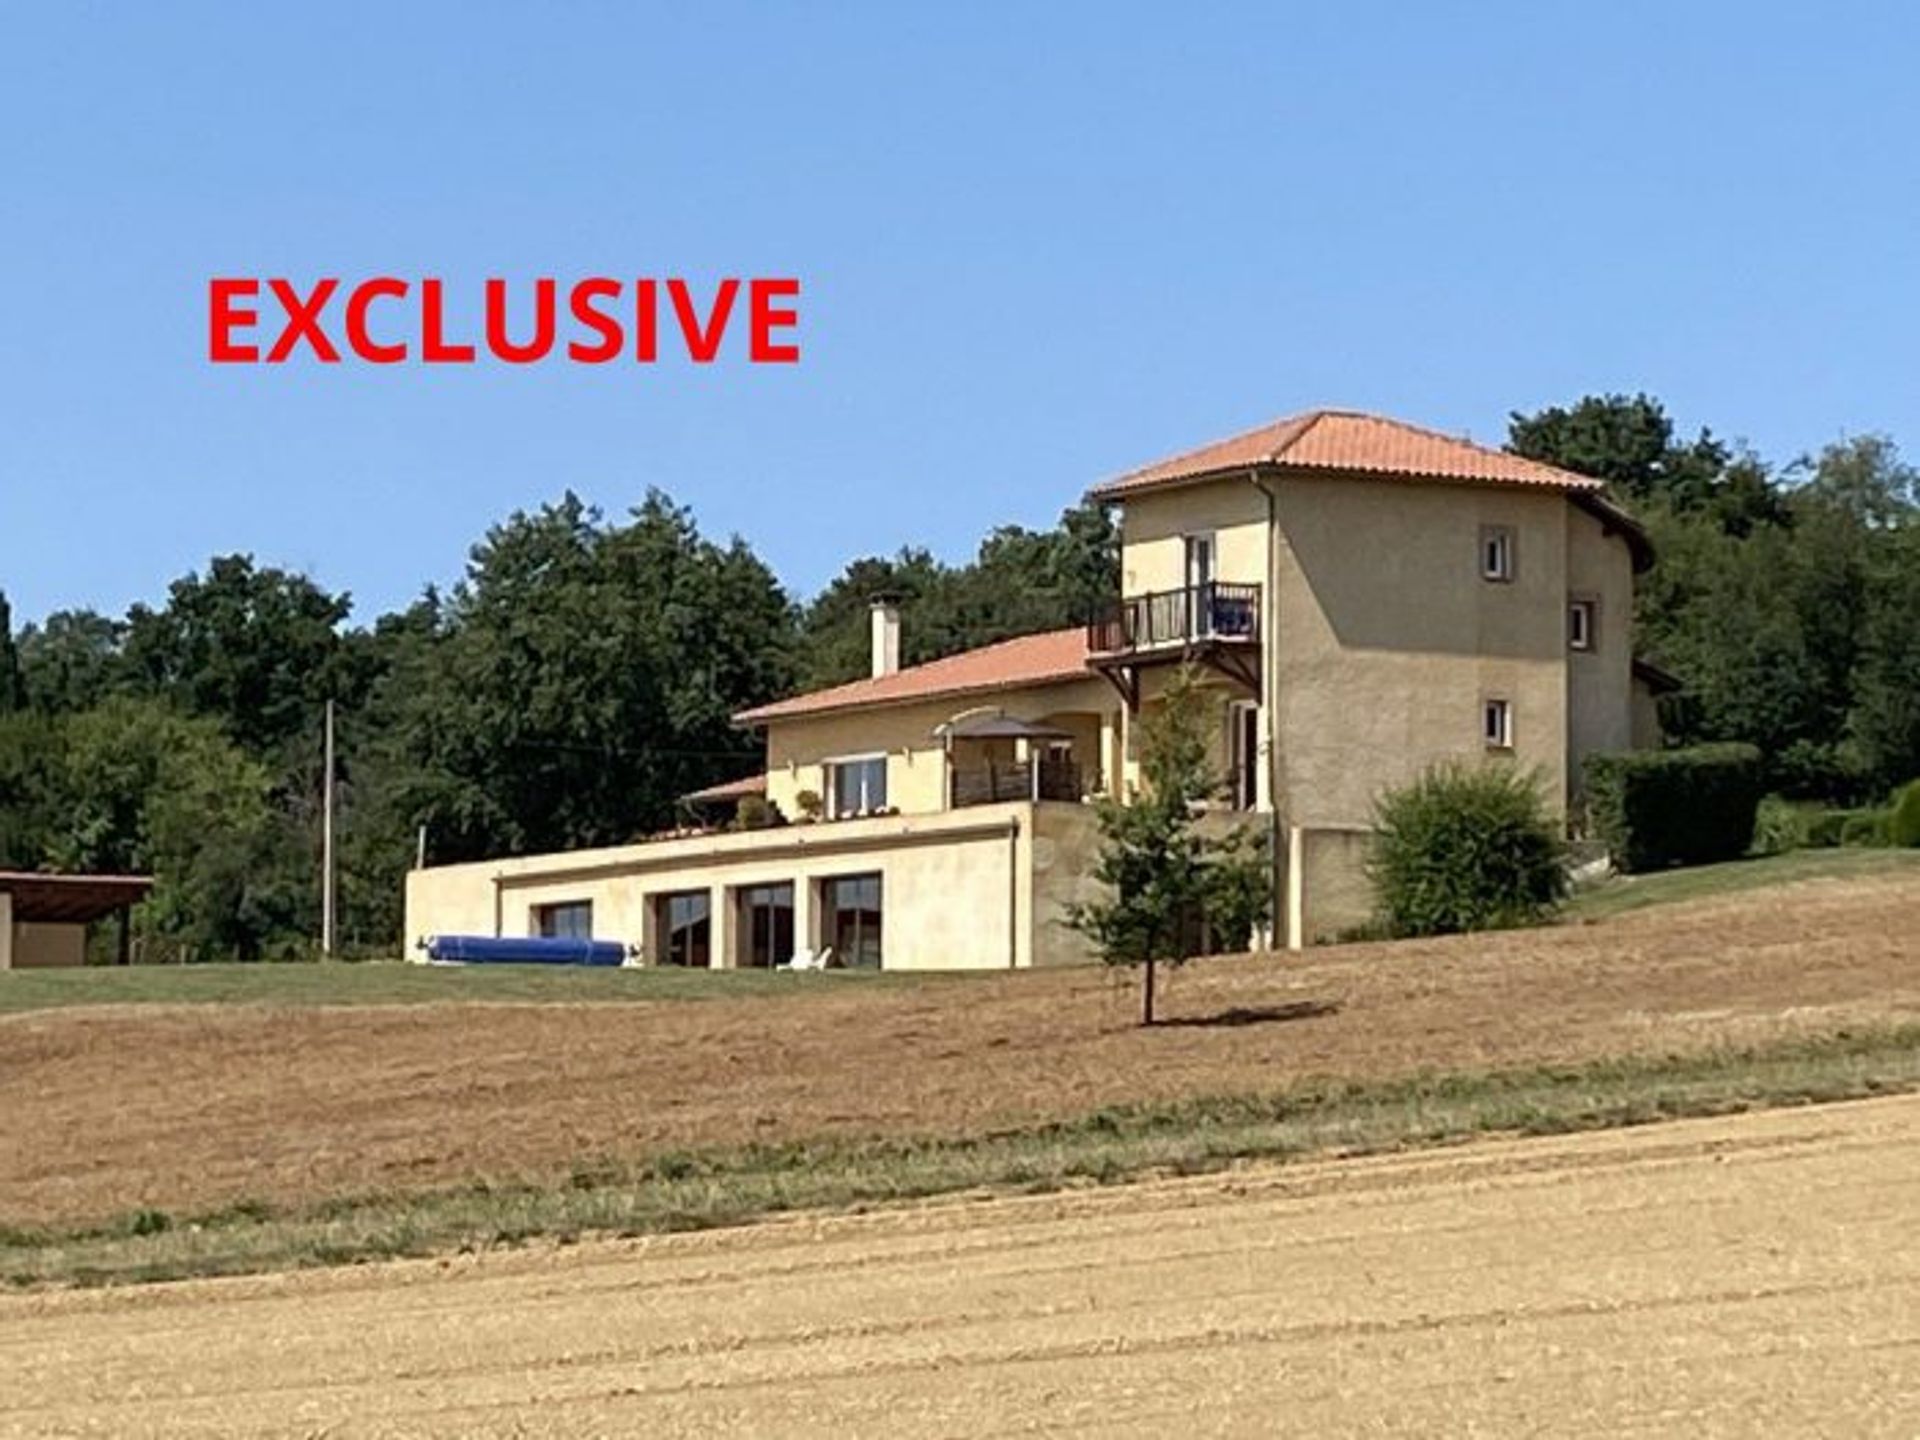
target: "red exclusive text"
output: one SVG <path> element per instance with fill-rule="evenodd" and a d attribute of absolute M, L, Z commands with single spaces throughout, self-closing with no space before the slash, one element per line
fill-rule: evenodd
<path fill-rule="evenodd" d="M 600 276 L 578 279 L 564 292 L 553 277 L 510 286 L 506 280 L 488 279 L 478 303 L 463 311 L 440 280 L 377 276 L 346 286 L 337 276 L 302 284 L 284 278 L 226 277 L 209 281 L 209 359 L 216 363 L 282 363 L 300 353 L 330 364 L 349 356 L 371 364 L 473 364 L 483 353 L 508 364 L 528 364 L 556 357 L 583 364 L 657 363 L 664 354 L 702 364 L 714 362 L 733 335 L 732 351 L 759 365 L 797 363 L 800 282 L 793 278 L 726 278 L 709 287 L 696 287 L 681 278 L 622 280 Z"/>

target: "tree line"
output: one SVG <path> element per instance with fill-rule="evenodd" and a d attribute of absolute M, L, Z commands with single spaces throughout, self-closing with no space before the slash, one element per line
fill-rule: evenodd
<path fill-rule="evenodd" d="M 445 594 L 429 588 L 409 607 L 356 624 L 350 598 L 302 576 L 229 554 L 174 582 L 162 602 L 113 617 L 86 610 L 60 612 L 16 631 L 0 598 L 0 868 L 153 873 L 157 889 L 135 922 L 142 959 L 291 958 L 312 953 L 318 931 L 323 709 L 330 699 L 338 711 L 339 934 L 347 952 L 392 953 L 400 937 L 403 875 L 422 848 L 432 863 L 626 842 L 682 821 L 678 796 L 754 770 L 759 746 L 729 718 L 743 707 L 867 673 L 869 599 L 891 593 L 911 607 L 906 663 L 1045 627 L 1078 623 L 1116 586 L 1117 538 L 1104 511 L 1075 507 L 1052 530 L 996 529 L 969 564 L 946 565 L 922 550 L 855 561 L 812 602 L 799 605 L 743 540 L 705 537 L 689 511 L 655 490 L 627 515 L 610 519 L 571 495 L 495 525 L 471 550 L 464 578 Z"/>
<path fill-rule="evenodd" d="M 462 580 L 392 613 L 358 621 L 349 596 L 242 555 L 221 556 L 120 617 L 66 610 L 16 630 L 0 599 L 0 867 L 152 872 L 158 884 L 135 929 L 143 959 L 275 958 L 310 954 L 318 930 L 322 707 L 339 710 L 340 935 L 347 949 L 391 954 L 400 937 L 402 877 L 422 845 L 432 863 L 624 842 L 676 824 L 682 794 L 753 770 L 758 744 L 729 721 L 742 707 L 866 673 L 868 603 L 883 593 L 903 602 L 905 664 L 1035 630 L 1080 623 L 1118 588 L 1117 532 L 1102 507 L 1074 506 L 1050 529 L 999 528 L 957 566 L 919 549 L 855 560 L 816 597 L 800 603 L 744 541 L 703 536 L 689 510 L 653 490 L 628 514 L 611 519 L 571 496 L 497 524 L 472 548 Z M 1639 589 L 1636 648 L 1683 679 L 1664 716 L 1675 741 L 1747 740 L 1762 748 L 1772 788 L 1796 796 L 1854 803 L 1920 774 L 1920 477 L 1880 435 L 1845 440 L 1777 466 L 1702 431 L 1684 438 L 1653 398 L 1604 395 L 1511 419 L 1510 449 L 1601 478 L 1648 526 L 1659 556 Z"/>

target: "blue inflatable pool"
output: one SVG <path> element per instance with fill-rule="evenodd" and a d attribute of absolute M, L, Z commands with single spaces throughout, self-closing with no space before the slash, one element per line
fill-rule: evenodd
<path fill-rule="evenodd" d="M 622 965 L 626 955 L 625 947 L 617 942 L 574 938 L 500 937 L 442 935 L 429 937 L 426 948 L 427 957 L 434 961 L 465 963 L 568 965 L 612 967 Z"/>

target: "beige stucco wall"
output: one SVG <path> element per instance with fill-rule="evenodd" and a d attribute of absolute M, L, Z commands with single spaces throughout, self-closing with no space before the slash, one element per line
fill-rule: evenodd
<path fill-rule="evenodd" d="M 413 871 L 407 881 L 406 932 L 410 944 L 433 934 L 528 935 L 537 905 L 589 900 L 594 905 L 594 937 L 638 946 L 649 959 L 657 957 L 653 897 L 690 890 L 710 891 L 713 917 L 712 948 L 717 966 L 734 964 L 739 944 L 734 892 L 748 885 L 794 884 L 796 944 L 813 949 L 820 943 L 818 884 L 829 877 L 879 873 L 883 892 L 883 966 L 888 969 L 993 969 L 1078 958 L 1077 939 L 1062 938 L 1050 924 L 1036 942 L 1035 909 L 1050 917 L 1074 895 L 1092 813 L 1084 806 L 1014 803 L 919 816 L 880 817 Z"/>
<path fill-rule="evenodd" d="M 1030 918 L 1032 963 L 1037 966 L 1082 963 L 1097 958 L 1087 940 L 1064 923 L 1070 906 L 1100 898 L 1103 888 L 1092 875 L 1100 842 L 1094 807 L 1045 804 L 1033 807 L 1034 824 L 1028 871 L 1030 884 L 1025 913 Z"/>
<path fill-rule="evenodd" d="M 932 814 L 946 809 L 945 753 L 934 728 L 962 713 L 987 707 L 1024 720 L 1063 723 L 1076 731 L 1076 753 L 1088 774 L 1100 769 L 1101 717 L 1118 709 L 1117 692 L 1094 676 L 1050 684 L 947 697 L 915 704 L 879 707 L 772 722 L 767 731 L 768 798 L 790 819 L 800 814 L 796 796 L 807 789 L 827 800 L 825 763 L 832 759 L 881 753 L 887 756 L 888 805 L 904 814 Z"/>
<path fill-rule="evenodd" d="M 1608 536 L 1599 520 L 1569 505 L 1567 509 L 1567 599 L 1592 599 L 1596 607 L 1594 646 L 1588 651 L 1567 651 L 1568 718 L 1567 771 L 1570 794 L 1579 793 L 1583 760 L 1588 753 L 1629 749 L 1636 743 L 1633 720 L 1632 641 L 1633 575 L 1631 553 L 1618 536 Z"/>
<path fill-rule="evenodd" d="M 1266 567 L 1267 502 L 1261 491 L 1245 477 L 1137 495 L 1126 502 L 1121 521 L 1123 595 L 1179 589 L 1185 585 L 1185 536 L 1211 532 L 1216 538 L 1215 578 L 1223 582 L 1261 584 Z"/>
<path fill-rule="evenodd" d="M 78 924 L 50 924 L 21 922 L 12 925 L 11 967 L 20 969 L 82 966 L 86 963 L 87 926 Z"/>
<path fill-rule="evenodd" d="M 1369 826 L 1376 797 L 1445 759 L 1513 765 L 1539 773 L 1547 800 L 1558 810 L 1566 801 L 1567 697 L 1564 621 L 1567 584 L 1567 504 L 1559 493 L 1290 475 L 1279 480 L 1272 663 L 1280 805 L 1290 826 L 1335 830 Z M 1515 579 L 1505 584 L 1481 579 L 1478 550 L 1483 525 L 1509 525 L 1516 537 Z M 1513 751 L 1489 752 L 1481 736 L 1481 702 L 1504 697 L 1513 706 Z"/>
<path fill-rule="evenodd" d="M 1339 939 L 1370 923 L 1378 910 L 1367 868 L 1373 832 L 1365 829 L 1295 829 L 1289 834 L 1289 877 L 1297 876 L 1297 883 L 1288 885 L 1289 934 L 1298 935 L 1303 945 Z"/>

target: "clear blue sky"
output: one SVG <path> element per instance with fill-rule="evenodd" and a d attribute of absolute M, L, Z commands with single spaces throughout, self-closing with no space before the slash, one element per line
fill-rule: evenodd
<path fill-rule="evenodd" d="M 1088 484 L 1124 468 L 1302 407 L 1354 405 L 1497 441 L 1508 413 L 1604 389 L 1650 389 L 1677 415 L 1782 458 L 1849 432 L 1883 429 L 1918 445 L 1920 32 L 1913 7 L 1625 4 L 778 7 L 395 5 L 287 7 L 45 3 L 8 6 L 0 27 L 0 575 L 22 620 L 74 605 L 117 611 L 215 554 L 242 549 L 354 593 L 362 621 L 462 572 L 466 548 L 491 522 L 571 488 L 616 512 L 656 483 L 693 508 L 709 533 L 741 532 L 805 596 L 854 556 L 917 543 L 958 558 L 995 522 L 1047 523 Z M 205 281 L 214 274 L 368 275 L 439 275 L 470 297 L 486 275 L 797 274 L 804 283 L 801 366 L 215 367 L 206 362 Z"/>

